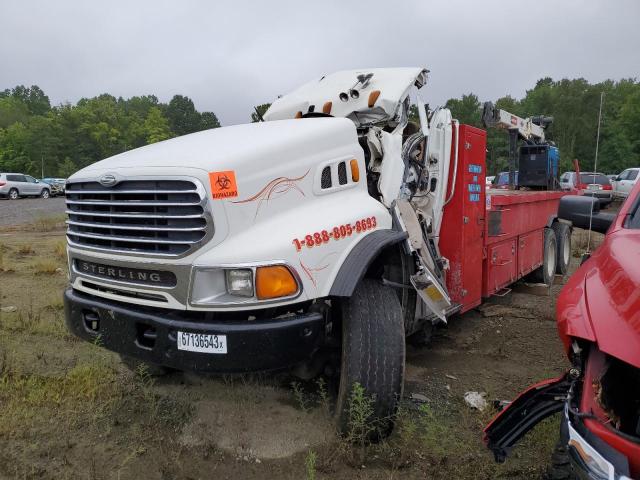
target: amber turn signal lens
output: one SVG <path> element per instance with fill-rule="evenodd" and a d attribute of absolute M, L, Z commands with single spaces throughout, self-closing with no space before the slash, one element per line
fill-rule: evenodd
<path fill-rule="evenodd" d="M 368 107 L 372 109 L 376 102 L 379 97 L 381 92 L 379 90 L 375 90 L 370 93 L 370 94 L 368 98 Z"/>
<path fill-rule="evenodd" d="M 355 182 L 359 182 L 359 168 L 358 163 L 356 159 L 352 159 L 350 162 L 351 172 L 352 176 L 352 180 Z"/>
<path fill-rule="evenodd" d="M 256 292 L 257 298 L 261 300 L 289 296 L 294 295 L 298 290 L 297 282 L 288 268 L 284 266 L 279 265 L 277 266 L 272 266 L 258 267 L 256 271 Z"/>

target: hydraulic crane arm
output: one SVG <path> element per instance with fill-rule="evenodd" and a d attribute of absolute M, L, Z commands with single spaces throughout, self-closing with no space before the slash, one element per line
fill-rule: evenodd
<path fill-rule="evenodd" d="M 520 138 L 537 143 L 545 143 L 545 128 L 553 121 L 553 117 L 547 117 L 539 116 L 526 118 L 524 119 L 501 109 L 496 108 L 492 102 L 485 102 L 482 117 L 482 121 L 486 128 L 493 127 L 507 129 L 507 130 L 516 129 Z"/>

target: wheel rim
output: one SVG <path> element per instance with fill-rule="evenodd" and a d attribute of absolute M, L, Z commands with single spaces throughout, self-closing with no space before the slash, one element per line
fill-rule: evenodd
<path fill-rule="evenodd" d="M 12 199 L 16 199 L 18 197 L 18 193 L 14 190 L 10 192 L 10 198 Z"/>
<path fill-rule="evenodd" d="M 42 197 L 44 198 L 48 198 L 49 196 L 49 192 L 46 190 L 45 189 L 42 193 Z"/>

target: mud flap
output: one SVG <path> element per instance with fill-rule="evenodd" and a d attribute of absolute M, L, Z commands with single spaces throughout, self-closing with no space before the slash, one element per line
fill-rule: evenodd
<path fill-rule="evenodd" d="M 571 378 L 568 373 L 561 377 L 544 381 L 533 385 L 523 392 L 512 402 L 505 407 L 487 426 L 484 430 L 484 435 L 483 439 L 488 448 L 494 453 L 495 460 L 500 463 L 504 462 L 514 444 L 536 425 L 547 417 L 562 411 L 572 385 Z"/>

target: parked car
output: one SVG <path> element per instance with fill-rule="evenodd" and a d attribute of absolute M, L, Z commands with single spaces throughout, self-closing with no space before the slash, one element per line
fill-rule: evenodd
<path fill-rule="evenodd" d="M 515 443 L 540 421 L 556 412 L 562 412 L 560 439 L 553 456 L 550 479 L 597 479 L 626 480 L 640 478 L 640 264 L 637 260 L 640 256 L 640 184 L 637 183 L 617 215 L 598 212 L 598 202 L 579 196 L 567 196 L 561 199 L 558 213 L 559 219 L 570 220 L 575 226 L 605 233 L 604 242 L 582 264 L 565 285 L 557 301 L 556 316 L 560 338 L 571 364 L 567 372 L 559 378 L 541 382 L 527 389 L 497 415 L 486 428 L 484 440 L 498 461 L 503 461 Z"/>
<path fill-rule="evenodd" d="M 613 185 L 614 180 L 616 179 L 618 175 L 616 174 L 607 174 L 606 176 L 609 180 L 612 185 Z"/>
<path fill-rule="evenodd" d="M 613 196 L 616 198 L 627 198 L 629 193 L 638 182 L 640 175 L 640 167 L 638 168 L 629 168 L 620 173 L 613 181 Z"/>
<path fill-rule="evenodd" d="M 509 172 L 507 171 L 505 172 L 499 172 L 494 178 L 491 185 L 491 188 L 504 189 L 508 188 L 509 184 Z M 515 171 L 515 185 L 518 186 L 518 171 Z"/>
<path fill-rule="evenodd" d="M 497 177 L 493 176 L 486 176 L 485 179 L 486 187 L 491 187 L 492 184 L 494 179 Z"/>
<path fill-rule="evenodd" d="M 579 175 L 575 172 L 564 172 L 560 178 L 560 185 L 563 190 L 578 190 L 581 195 L 590 196 L 597 198 L 601 206 L 605 207 L 611 203 L 612 199 L 613 188 L 608 178 L 604 174 L 596 172 L 580 172 Z"/>
<path fill-rule="evenodd" d="M 26 197 L 30 196 L 35 197 L 49 198 L 51 194 L 51 185 L 43 183 L 31 176 L 17 173 L 0 173 L 0 196 L 14 200 L 20 197 Z"/>
<path fill-rule="evenodd" d="M 62 178 L 44 178 L 39 181 L 51 185 L 51 192 L 50 192 L 52 196 L 64 195 L 65 191 L 65 187 L 66 179 Z"/>

